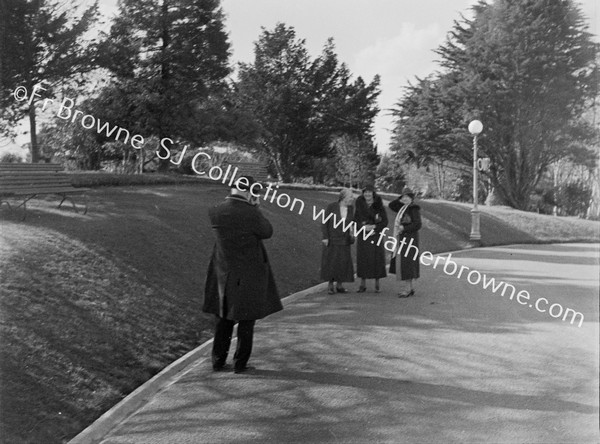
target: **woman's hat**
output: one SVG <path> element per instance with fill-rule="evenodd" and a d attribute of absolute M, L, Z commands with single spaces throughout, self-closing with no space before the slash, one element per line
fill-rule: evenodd
<path fill-rule="evenodd" d="M 351 190 L 347 188 L 342 188 L 340 191 L 338 199 L 338 201 L 341 201 L 347 197 L 352 196 L 353 196 L 353 194 Z"/>
<path fill-rule="evenodd" d="M 402 191 L 399 197 L 401 198 L 405 195 L 407 195 L 412 199 L 414 200 L 415 196 L 415 194 L 412 189 L 406 186 L 405 186 Z"/>
<path fill-rule="evenodd" d="M 362 190 L 363 193 L 367 191 L 375 192 L 375 188 L 373 184 L 366 184 L 364 188 Z"/>

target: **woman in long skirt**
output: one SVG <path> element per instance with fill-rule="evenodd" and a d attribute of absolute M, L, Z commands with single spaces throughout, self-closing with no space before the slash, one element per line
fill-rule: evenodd
<path fill-rule="evenodd" d="M 404 238 L 406 246 L 411 244 L 417 248 L 415 255 L 412 248 L 406 255 L 406 248 L 397 254 L 393 254 L 392 262 L 395 262 L 395 270 L 390 265 L 390 272 L 395 271 L 397 280 L 399 285 L 398 297 L 403 298 L 411 296 L 415 294 L 414 281 L 420 277 L 418 246 L 419 248 L 419 235 L 418 231 L 422 227 L 420 212 L 420 207 L 414 203 L 414 199 L 415 195 L 410 188 L 405 187 L 398 199 L 390 202 L 389 206 L 391 210 L 398 213 L 394 221 L 393 234 L 395 239 L 399 242 Z"/>
<path fill-rule="evenodd" d="M 343 227 L 344 223 L 340 223 L 335 229 L 333 223 L 338 222 L 342 219 L 346 221 L 352 221 L 354 217 L 354 208 L 352 205 L 354 199 L 351 189 L 343 188 L 340 192 L 338 200 L 328 205 L 325 211 L 325 215 L 334 214 L 322 226 L 322 240 L 323 246 L 321 268 L 321 278 L 329 282 L 328 291 L 329 295 L 336 292 L 343 293 L 348 292 L 341 283 L 354 281 L 354 271 L 351 253 L 351 246 L 354 242 L 353 230 L 350 229 L 344 232 Z M 334 291 L 334 280 L 337 284 Z"/>
<path fill-rule="evenodd" d="M 360 232 L 361 228 L 364 227 L 365 236 L 370 233 L 366 239 L 362 234 L 357 234 L 356 244 L 357 260 L 357 275 L 361 280 L 360 286 L 357 292 L 361 293 L 366 291 L 366 279 L 375 279 L 375 291 L 380 292 L 379 279 L 386 277 L 386 271 L 385 267 L 386 261 L 384 245 L 377 245 L 373 241 L 382 230 L 388 226 L 388 219 L 386 211 L 381 198 L 375 191 L 373 185 L 367 185 L 362 191 L 362 195 L 356 199 L 354 220 L 357 226 L 357 232 Z"/>

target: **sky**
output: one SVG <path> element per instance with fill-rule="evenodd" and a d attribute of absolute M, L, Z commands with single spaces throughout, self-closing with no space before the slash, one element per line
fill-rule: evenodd
<path fill-rule="evenodd" d="M 233 61 L 252 62 L 254 44 L 261 31 L 261 26 L 271 31 L 279 21 L 295 28 L 297 37 L 305 39 L 308 48 L 313 56 L 317 56 L 328 38 L 333 36 L 340 62 L 345 62 L 354 76 L 361 76 L 369 83 L 377 73 L 381 76 L 380 112 L 375 122 L 374 132 L 379 151 L 387 152 L 393 121 L 390 111 L 403 95 L 403 88 L 417 77 L 423 77 L 437 70 L 435 49 L 443 43 L 455 20 L 461 20 L 461 14 L 469 16 L 470 5 L 477 3 L 471 0 L 234 0 L 223 0 L 222 5 L 227 18 L 226 24 L 233 47 Z M 590 30 L 598 36 L 599 0 L 586 0 L 579 2 L 584 13 L 589 19 Z"/>
<path fill-rule="evenodd" d="M 360 76 L 369 83 L 377 73 L 381 78 L 381 93 L 377 102 L 381 111 L 375 121 L 374 132 L 379 152 L 387 152 L 393 120 L 389 112 L 403 95 L 403 88 L 417 77 L 423 77 L 437 70 L 435 49 L 444 42 L 455 20 L 460 20 L 462 14 L 468 16 L 472 0 L 222 0 L 222 7 L 225 14 L 225 23 L 232 47 L 231 63 L 235 66 L 239 62 L 252 62 L 254 44 L 261 32 L 261 26 L 271 31 L 278 22 L 294 27 L 298 38 L 305 39 L 307 47 L 313 57 L 319 55 L 328 38 L 334 39 L 339 60 L 346 64 L 355 77 Z M 596 0 L 583 0 L 577 2 L 588 19 L 590 30 L 598 41 L 600 1 Z M 108 18 L 117 13 L 117 0 L 99 0 L 101 14 Z"/>
<path fill-rule="evenodd" d="M 467 13 L 471 0 L 304 0 L 298 1 L 278 0 L 223 0 L 223 8 L 227 16 L 227 25 L 233 46 L 233 60 L 248 62 L 252 61 L 254 44 L 263 27 L 272 30 L 278 21 L 295 28 L 297 37 L 306 39 L 307 47 L 313 57 L 318 55 L 329 37 L 333 37 L 339 59 L 347 65 L 354 76 L 360 76 L 369 83 L 377 73 L 381 78 L 381 93 L 378 100 L 380 112 L 375 121 L 374 133 L 379 152 L 387 152 L 393 122 L 390 111 L 402 96 L 404 87 L 417 76 L 423 77 L 436 70 L 434 49 L 442 44 L 455 19 L 460 19 L 460 12 Z"/>

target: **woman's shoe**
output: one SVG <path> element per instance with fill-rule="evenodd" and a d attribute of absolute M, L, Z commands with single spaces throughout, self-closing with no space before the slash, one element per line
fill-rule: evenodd
<path fill-rule="evenodd" d="M 409 297 L 409 293 L 398 293 L 398 298 L 407 298 Z"/>
<path fill-rule="evenodd" d="M 345 288 L 341 287 L 337 287 L 336 290 L 339 293 L 347 293 L 347 290 Z"/>
<path fill-rule="evenodd" d="M 415 293 L 414 289 L 411 289 L 408 294 L 409 297 L 415 295 Z"/>
<path fill-rule="evenodd" d="M 361 285 L 357 291 L 357 293 L 362 293 L 366 291 L 366 287 L 362 286 Z"/>

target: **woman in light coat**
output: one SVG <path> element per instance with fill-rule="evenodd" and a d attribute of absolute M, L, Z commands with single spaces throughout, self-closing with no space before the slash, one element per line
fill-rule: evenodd
<path fill-rule="evenodd" d="M 351 253 L 351 246 L 354 242 L 353 229 L 343 230 L 343 226 L 352 221 L 354 217 L 354 209 L 353 204 L 354 199 L 351 189 L 343 188 L 340 192 L 338 200 L 328 205 L 325 211 L 326 215 L 333 214 L 326 223 L 322 224 L 322 239 L 323 247 L 321 265 L 321 278 L 329 283 L 328 288 L 328 294 L 348 292 L 341 283 L 354 281 L 354 271 Z M 342 219 L 346 220 L 335 228 L 334 224 Z M 334 280 L 336 284 L 334 291 Z"/>
<path fill-rule="evenodd" d="M 391 201 L 388 208 L 397 213 L 394 223 L 393 232 L 394 238 L 400 243 L 404 237 L 405 245 L 411 244 L 417 248 L 417 255 L 414 254 L 414 249 L 411 249 L 406 255 L 404 248 L 398 255 L 394 254 L 390 265 L 390 273 L 396 273 L 396 278 L 399 285 L 398 297 L 403 298 L 415 295 L 414 282 L 420 275 L 418 250 L 419 244 L 419 231 L 422 227 L 420 212 L 420 207 L 414 203 L 415 194 L 410 188 L 405 187 L 397 200 Z"/>

